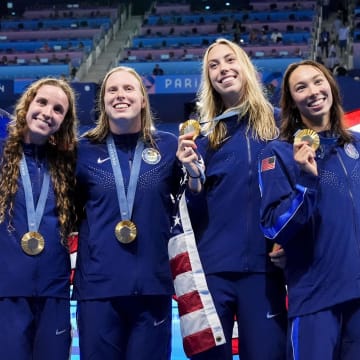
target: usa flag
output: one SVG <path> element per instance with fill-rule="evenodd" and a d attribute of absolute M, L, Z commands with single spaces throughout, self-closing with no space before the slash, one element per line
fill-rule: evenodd
<path fill-rule="evenodd" d="M 185 193 L 186 176 L 182 183 L 182 190 L 177 199 L 177 212 L 174 217 L 174 223 L 172 229 L 172 236 L 168 245 L 168 251 L 178 307 L 180 319 L 180 325 L 183 343 L 184 352 L 189 357 L 225 343 L 225 336 L 210 293 L 208 289 L 204 273 L 197 249 L 195 238 L 188 212 Z"/>
<path fill-rule="evenodd" d="M 70 256 L 71 268 L 70 280 L 70 284 L 73 284 L 75 273 L 76 262 L 78 246 L 78 233 L 76 232 L 72 232 L 68 237 L 68 244 Z"/>

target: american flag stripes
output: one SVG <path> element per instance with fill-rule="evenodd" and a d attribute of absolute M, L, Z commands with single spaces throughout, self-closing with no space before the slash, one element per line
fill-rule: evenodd
<path fill-rule="evenodd" d="M 73 284 L 73 282 L 75 274 L 76 261 L 78 245 L 78 233 L 76 232 L 72 232 L 68 237 L 68 245 L 69 249 L 71 266 L 70 283 Z"/>
<path fill-rule="evenodd" d="M 271 156 L 271 157 L 266 158 L 261 161 L 261 172 L 262 172 L 274 169 L 275 167 L 276 162 L 276 158 L 275 156 Z"/>
<path fill-rule="evenodd" d="M 197 249 L 196 243 L 187 208 L 185 196 L 185 192 L 182 192 L 178 206 L 178 213 L 175 217 L 173 232 L 175 235 L 170 240 L 168 246 L 169 256 L 180 317 L 180 324 L 184 350 L 188 357 L 225 343 L 225 336 L 210 293 L 208 289 L 204 273 Z"/>

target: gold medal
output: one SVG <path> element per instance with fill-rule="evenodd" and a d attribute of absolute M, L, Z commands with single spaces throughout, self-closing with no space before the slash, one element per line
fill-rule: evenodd
<path fill-rule="evenodd" d="M 43 250 L 45 245 L 45 242 L 43 236 L 39 233 L 34 231 L 30 231 L 23 235 L 22 239 L 21 240 L 21 246 L 24 252 L 27 254 L 32 256 L 40 254 Z"/>
<path fill-rule="evenodd" d="M 125 221 L 121 221 L 116 225 L 115 230 L 115 235 L 119 242 L 126 244 L 130 243 L 134 241 L 137 235 L 137 230 L 136 226 L 132 221 L 128 220 L 123 220 Z"/>
<path fill-rule="evenodd" d="M 192 132 L 194 132 L 193 140 L 195 140 L 199 135 L 201 131 L 201 129 L 200 125 L 198 121 L 193 119 L 190 119 L 181 124 L 180 129 L 180 135 L 183 135 Z"/>
<path fill-rule="evenodd" d="M 296 144 L 302 141 L 303 141 L 307 142 L 309 146 L 311 146 L 315 152 L 318 148 L 320 144 L 320 140 L 319 136 L 314 130 L 308 129 L 301 129 L 303 130 L 299 130 L 295 133 L 295 137 L 294 142 Z"/>

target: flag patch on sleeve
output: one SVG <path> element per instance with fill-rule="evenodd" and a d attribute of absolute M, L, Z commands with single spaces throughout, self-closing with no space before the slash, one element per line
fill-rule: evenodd
<path fill-rule="evenodd" d="M 273 156 L 266 158 L 262 160 L 261 165 L 261 172 L 262 172 L 274 169 L 275 168 L 276 160 L 276 156 Z"/>

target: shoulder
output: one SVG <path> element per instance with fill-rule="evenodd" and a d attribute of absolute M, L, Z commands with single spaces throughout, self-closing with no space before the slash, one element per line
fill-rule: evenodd
<path fill-rule="evenodd" d="M 85 137 L 80 137 L 79 142 L 78 140 L 78 144 L 79 148 L 82 148 L 87 147 L 93 145 L 89 139 Z"/>
<path fill-rule="evenodd" d="M 101 143 L 94 142 L 89 139 L 85 137 L 81 137 L 78 142 L 78 157 L 85 156 L 85 157 L 91 152 L 98 151 L 95 149 L 101 148 L 103 147 Z"/>
<path fill-rule="evenodd" d="M 292 144 L 286 141 L 278 139 L 268 142 L 265 146 L 263 152 L 263 154 L 273 154 L 281 157 L 286 154 L 290 152 L 292 155 Z"/>
<path fill-rule="evenodd" d="M 360 139 L 360 124 L 358 125 L 357 125 L 349 129 L 349 131 L 353 137 L 355 142 L 358 142 Z"/>
<path fill-rule="evenodd" d="M 171 143 L 176 143 L 176 145 L 178 140 L 177 138 L 173 133 L 165 131 L 155 130 L 152 134 L 156 143 L 164 142 Z"/>

